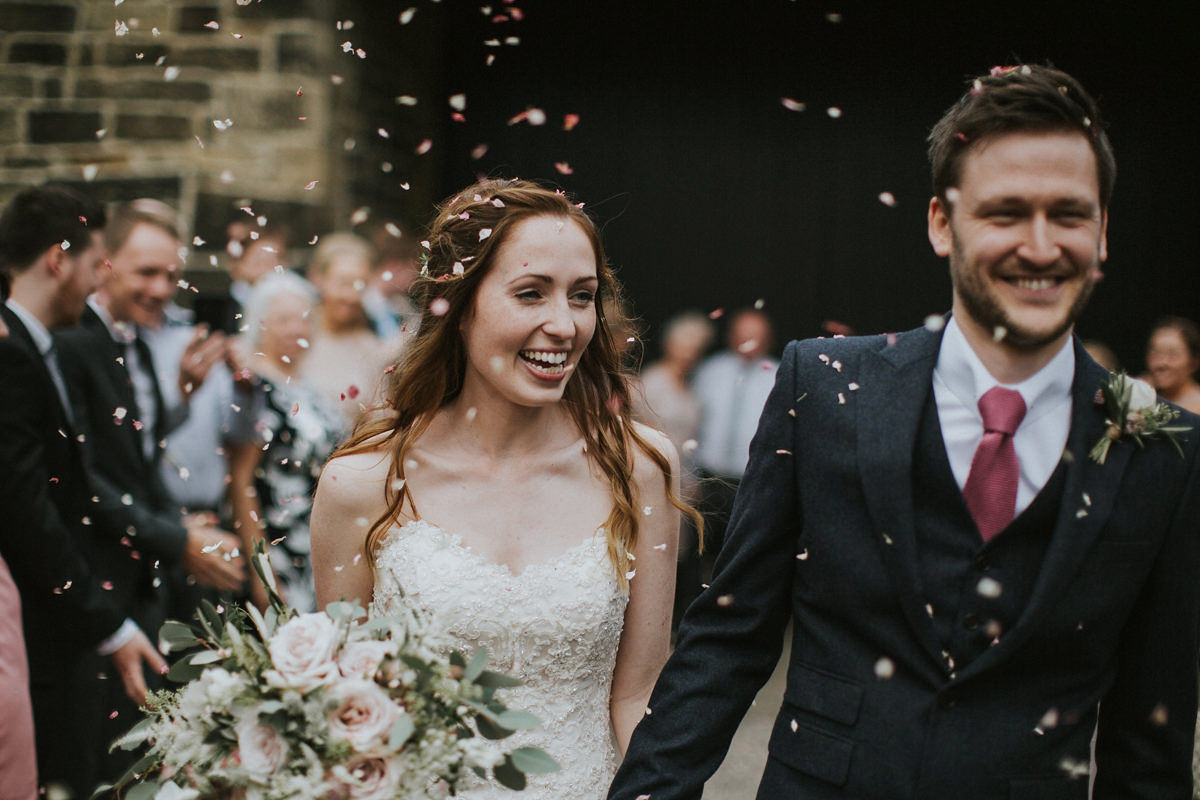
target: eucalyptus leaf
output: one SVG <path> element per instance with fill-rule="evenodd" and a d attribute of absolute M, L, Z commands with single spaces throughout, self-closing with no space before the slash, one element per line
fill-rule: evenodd
<path fill-rule="evenodd" d="M 172 652 L 191 648 L 199 644 L 199 639 L 191 626 L 175 620 L 168 620 L 161 627 L 159 631 L 159 647 L 161 651 L 168 654 Z"/>
<path fill-rule="evenodd" d="M 540 727 L 542 723 L 538 717 L 528 712 L 523 711 L 509 710 L 501 713 L 497 715 L 497 720 L 500 725 L 510 730 L 515 731 Z"/>
<path fill-rule="evenodd" d="M 452 651 L 449 657 L 450 664 L 455 667 L 464 668 L 466 667 L 467 663 L 461 652 L 457 651 Z"/>
<path fill-rule="evenodd" d="M 191 663 L 196 666 L 211 664 L 224 659 L 227 655 L 218 650 L 206 650 L 191 656 Z"/>
<path fill-rule="evenodd" d="M 487 650 L 483 647 L 479 647 L 473 653 L 464 670 L 463 679 L 467 681 L 474 681 L 483 671 L 487 662 Z"/>
<path fill-rule="evenodd" d="M 526 747 L 514 750 L 510 756 L 513 765 L 522 772 L 528 774 L 544 774 L 558 771 L 560 767 L 557 762 L 540 749 L 536 748 Z"/>
<path fill-rule="evenodd" d="M 192 656 L 189 655 L 184 657 L 172 664 L 166 676 L 172 681 L 178 683 L 186 683 L 200 676 L 203 672 L 203 666 L 192 665 Z"/>
<path fill-rule="evenodd" d="M 405 744 L 415 731 L 415 725 L 411 717 L 407 714 L 403 714 L 392 727 L 389 732 L 388 745 L 392 750 L 397 750 Z"/>
<path fill-rule="evenodd" d="M 152 800 L 161 788 L 157 782 L 143 782 L 129 788 L 124 795 L 125 800 Z"/>
<path fill-rule="evenodd" d="M 494 740 L 501 739 L 511 735 L 512 731 L 501 726 L 493 721 L 494 717 L 489 719 L 489 715 L 480 714 L 476 716 L 476 724 L 479 732 L 484 738 Z"/>
<path fill-rule="evenodd" d="M 505 762 L 493 769 L 493 774 L 499 783 L 511 789 L 520 791 L 524 789 L 526 785 L 526 779 L 525 774 L 515 767 L 510 758 L 506 758 Z"/>
<path fill-rule="evenodd" d="M 503 673 L 485 670 L 476 677 L 473 682 L 478 686 L 485 688 L 509 688 L 523 685 L 523 682 L 518 678 Z"/>

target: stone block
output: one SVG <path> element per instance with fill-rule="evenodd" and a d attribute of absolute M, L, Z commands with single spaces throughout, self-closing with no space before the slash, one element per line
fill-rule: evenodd
<path fill-rule="evenodd" d="M 0 106 L 0 143 L 9 144 L 17 142 L 19 135 L 17 120 L 17 114 L 13 111 Z"/>
<path fill-rule="evenodd" d="M 101 203 L 114 203 L 127 201 L 143 197 L 151 197 L 162 201 L 174 207 L 178 207 L 181 190 L 181 180 L 177 177 L 164 177 L 154 178 L 130 177 L 128 178 L 100 178 L 91 182 L 77 181 L 61 181 L 61 182 Z"/>
<path fill-rule="evenodd" d="M 153 66 L 159 58 L 165 56 L 169 57 L 171 52 L 169 47 L 163 45 L 150 43 L 109 43 L 105 50 L 104 63 L 111 66 Z"/>
<path fill-rule="evenodd" d="M 171 115 L 125 114 L 119 114 L 116 121 L 115 134 L 117 138 L 145 139 L 164 139 L 173 140 L 189 138 L 193 135 L 192 120 L 187 117 Z"/>
<path fill-rule="evenodd" d="M 179 11 L 179 32 L 184 33 L 216 33 L 214 29 L 205 26 L 210 22 L 215 21 L 219 24 L 222 22 L 219 5 L 204 4 L 202 5 L 191 5 L 183 6 Z"/>
<path fill-rule="evenodd" d="M 77 19 L 76 10 L 73 5 L 50 2 L 0 2 L 0 31 L 34 31 L 69 32 L 75 29 Z"/>
<path fill-rule="evenodd" d="M 304 33 L 281 33 L 277 40 L 277 69 L 282 72 L 296 71 L 309 73 L 313 72 L 322 73 L 331 71 L 331 47 L 327 37 Z"/>
<path fill-rule="evenodd" d="M 231 99 L 231 117 L 239 128 L 251 131 L 276 131 L 297 129 L 310 123 L 300 120 L 299 116 L 310 116 L 309 105 L 306 96 L 297 96 L 295 89 L 282 87 L 275 90 L 249 90 L 236 92 Z"/>
<path fill-rule="evenodd" d="M 55 77 L 48 77 L 42 80 L 41 87 L 41 97 L 44 99 L 60 99 L 63 95 L 63 83 L 62 79 Z"/>
<path fill-rule="evenodd" d="M 151 100 L 180 100 L 198 102 L 205 102 L 211 99 L 212 91 L 209 84 L 194 81 L 136 80 L 115 81 L 92 79 L 80 79 L 76 85 L 76 98 L 105 98 Z"/>
<path fill-rule="evenodd" d="M 67 49 L 63 44 L 57 43 L 23 41 L 25 42 L 15 42 L 9 47 L 8 63 L 23 63 L 47 65 L 65 65 L 67 60 Z"/>
<path fill-rule="evenodd" d="M 95 141 L 95 132 L 102 127 L 100 113 L 88 111 L 43 111 L 28 111 L 28 131 L 29 141 L 35 144 Z"/>
<path fill-rule="evenodd" d="M 0 74 L 0 97 L 33 97 L 35 89 L 35 83 L 32 77 L 21 75 L 10 75 Z"/>
<path fill-rule="evenodd" d="M 171 63 L 181 66 L 204 68 L 225 71 L 258 71 L 262 58 L 258 49 L 245 46 L 227 46 L 221 47 L 203 46 L 181 49 L 175 53 Z"/>
<path fill-rule="evenodd" d="M 25 155 L 6 155 L 3 164 L 5 168 L 11 168 L 15 169 L 26 168 L 44 168 L 50 166 L 50 162 L 46 159 L 41 157 Z"/>

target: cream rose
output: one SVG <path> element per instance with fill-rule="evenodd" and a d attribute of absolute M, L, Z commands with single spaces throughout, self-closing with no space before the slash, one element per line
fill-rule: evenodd
<path fill-rule="evenodd" d="M 256 713 L 251 712 L 244 715 L 235 726 L 240 760 L 243 767 L 252 774 L 265 776 L 273 774 L 283 762 L 285 753 L 285 746 L 282 738 L 273 726 L 260 723 Z"/>
<path fill-rule="evenodd" d="M 384 658 L 394 652 L 395 648 L 389 642 L 379 641 L 358 641 L 345 644 L 337 657 L 337 662 L 342 675 L 348 678 L 357 678 L 372 679 Z"/>
<path fill-rule="evenodd" d="M 360 752 L 367 751 L 374 746 L 384 744 L 391 728 L 400 717 L 401 711 L 386 691 L 372 681 L 360 679 L 344 679 L 334 686 L 333 695 L 336 704 L 329 717 L 330 731 L 333 736 L 347 740 Z"/>
<path fill-rule="evenodd" d="M 303 692 L 328 684 L 339 675 L 334 655 L 341 633 L 337 625 L 325 613 L 310 613 L 294 618 L 278 629 L 267 646 L 275 669 L 263 673 L 269 685 L 281 688 L 293 688 Z"/>
<path fill-rule="evenodd" d="M 346 785 L 349 800 L 391 800 L 397 788 L 400 770 L 397 759 L 380 757 L 367 757 L 359 760 L 348 765 L 348 770 L 353 780 Z"/>
<path fill-rule="evenodd" d="M 1126 377 L 1126 387 L 1129 400 L 1128 409 L 1136 411 L 1155 406 L 1157 402 L 1157 395 L 1155 389 L 1147 382 L 1136 378 Z"/>

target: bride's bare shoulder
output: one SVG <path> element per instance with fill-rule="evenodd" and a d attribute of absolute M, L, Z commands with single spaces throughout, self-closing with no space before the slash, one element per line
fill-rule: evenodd
<path fill-rule="evenodd" d="M 391 451 L 382 449 L 337 456 L 328 462 L 323 469 L 318 486 L 318 498 L 327 504 L 345 510 L 356 509 L 361 512 L 378 507 L 382 509 L 386 504 L 385 489 L 392 457 Z"/>

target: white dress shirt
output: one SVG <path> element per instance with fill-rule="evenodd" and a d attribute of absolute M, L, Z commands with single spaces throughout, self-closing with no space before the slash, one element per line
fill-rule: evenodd
<path fill-rule="evenodd" d="M 123 349 L 125 366 L 133 386 L 141 428 L 139 432 L 143 451 L 148 461 L 153 461 L 157 443 L 155 439 L 158 421 L 158 398 L 151 364 L 141 364 L 142 359 L 135 344 L 138 337 L 138 328 L 133 322 L 116 322 L 106 307 L 98 303 L 94 295 L 88 298 L 88 303 L 104 323 L 110 335 Z"/>
<path fill-rule="evenodd" d="M 965 485 L 974 455 L 983 435 L 983 422 L 977 404 L 984 393 L 997 386 L 1019 391 L 1024 401 L 1027 411 L 1013 438 L 1020 471 L 1015 514 L 1019 514 L 1028 507 L 1049 479 L 1061 459 L 1067 441 L 1071 420 L 1072 390 L 1075 368 L 1075 352 L 1070 338 L 1046 366 L 1020 384 L 1003 385 L 991 375 L 970 346 L 955 320 L 952 316 L 945 327 L 933 379 L 933 389 L 946 450 L 955 479 L 960 489 Z"/>
<path fill-rule="evenodd" d="M 692 389 L 701 406 L 702 415 L 695 460 L 700 467 L 722 478 L 740 479 L 748 463 L 750 443 L 754 435 L 766 401 L 773 387 L 779 362 L 766 357 L 748 361 L 730 350 L 712 356 L 699 366 L 692 383 Z"/>

